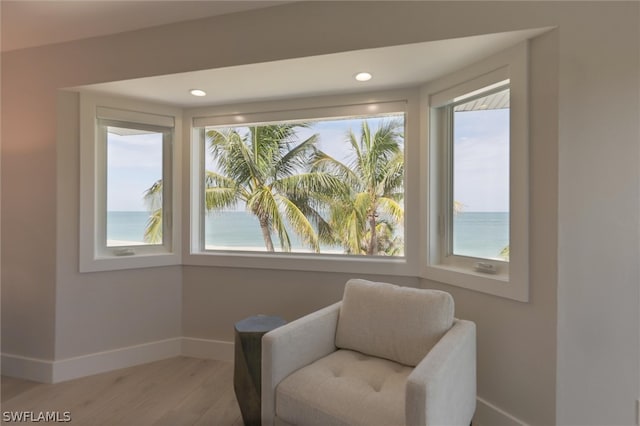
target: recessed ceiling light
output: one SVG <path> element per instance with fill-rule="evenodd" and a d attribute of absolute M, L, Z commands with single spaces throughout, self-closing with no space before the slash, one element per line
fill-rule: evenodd
<path fill-rule="evenodd" d="M 358 81 L 363 82 L 368 81 L 372 78 L 372 74 L 371 74 L 367 72 L 360 72 L 356 74 L 354 78 Z"/>
<path fill-rule="evenodd" d="M 191 95 L 200 97 L 205 96 L 206 96 L 206 92 L 204 90 L 198 89 L 193 89 L 191 90 L 190 91 Z"/>

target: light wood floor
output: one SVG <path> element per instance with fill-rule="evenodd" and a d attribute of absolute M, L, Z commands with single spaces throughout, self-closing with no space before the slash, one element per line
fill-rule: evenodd
<path fill-rule="evenodd" d="M 43 384 L 2 376 L 1 381 L 1 411 L 31 411 L 35 413 L 50 411 L 70 412 L 73 426 L 93 425 L 116 426 L 143 426 L 147 425 L 170 426 L 203 425 L 242 426 L 242 419 L 233 389 L 233 367 L 231 363 L 183 357 L 178 357 L 56 384 Z"/>

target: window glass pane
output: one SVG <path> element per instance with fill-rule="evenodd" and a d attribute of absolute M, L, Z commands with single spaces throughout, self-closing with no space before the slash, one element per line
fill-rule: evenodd
<path fill-rule="evenodd" d="M 455 105 L 453 109 L 453 190 L 452 251 L 454 255 L 459 255 L 490 259 L 508 260 L 509 252 L 509 89 Z"/>
<path fill-rule="evenodd" d="M 107 126 L 107 247 L 162 244 L 162 188 L 163 166 L 163 133 L 111 126 Z"/>
<path fill-rule="evenodd" d="M 280 122 L 240 127 L 205 127 L 204 226 L 205 249 L 212 250 L 273 251 L 333 254 L 404 256 L 404 114 L 384 115 L 300 122 Z"/>

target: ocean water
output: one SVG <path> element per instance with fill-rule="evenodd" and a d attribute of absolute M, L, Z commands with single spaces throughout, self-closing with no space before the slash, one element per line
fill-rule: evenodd
<path fill-rule="evenodd" d="M 490 259 L 496 258 L 501 259 L 500 253 L 509 243 L 509 212 L 461 212 L 454 215 L 453 228 L 453 252 L 457 255 L 469 256 Z"/>
<path fill-rule="evenodd" d="M 234 211 L 230 212 L 211 212 L 206 215 L 205 222 L 205 246 L 221 246 L 235 248 L 259 247 L 262 250 L 266 249 L 261 230 L 257 218 L 253 215 L 243 211 Z M 310 251 L 309 247 L 304 245 L 301 239 L 293 232 L 289 230 L 289 234 L 292 250 L 297 251 Z M 340 247 L 325 245 L 321 245 L 321 252 L 342 252 Z M 273 243 L 277 250 L 280 244 L 277 235 L 272 234 Z"/>
<path fill-rule="evenodd" d="M 221 246 L 234 248 L 247 247 L 253 247 L 264 248 L 264 242 L 258 221 L 254 216 L 242 211 L 208 213 L 205 218 L 205 246 Z M 149 215 L 146 211 L 109 211 L 107 217 L 107 240 L 117 242 L 113 245 L 120 245 L 124 242 L 144 243 L 144 232 Z M 290 232 L 291 245 L 295 249 L 306 249 L 303 243 L 294 233 Z M 340 248 L 329 246 L 323 246 L 325 250 L 335 251 Z M 279 244 L 276 235 L 272 236 L 276 248 Z"/>
<path fill-rule="evenodd" d="M 509 242 L 509 214 L 504 212 L 460 212 L 454 218 L 454 254 L 488 258 L 499 258 L 499 253 Z M 236 248 L 256 247 L 263 251 L 264 243 L 257 219 L 252 215 L 243 211 L 208 213 L 205 218 L 205 245 L 210 246 L 220 246 Z M 117 212 L 108 212 L 107 223 L 107 240 L 128 241 L 139 243 L 143 242 L 144 230 L 149 216 L 147 212 Z M 307 249 L 294 234 L 290 233 L 292 248 L 297 251 Z M 340 251 L 339 247 L 323 246 L 322 251 Z M 273 236 L 274 245 L 278 246 L 277 236 Z"/>
<path fill-rule="evenodd" d="M 147 221 L 149 217 L 149 213 L 144 211 L 109 211 L 107 215 L 107 240 L 116 241 L 129 241 L 139 243 L 144 242 L 144 232 Z"/>

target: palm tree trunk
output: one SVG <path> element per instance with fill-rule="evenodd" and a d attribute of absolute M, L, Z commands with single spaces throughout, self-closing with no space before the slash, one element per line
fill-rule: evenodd
<path fill-rule="evenodd" d="M 274 247 L 269 228 L 267 219 L 259 218 L 260 227 L 262 232 L 263 237 L 267 251 L 271 252 L 275 252 Z"/>
<path fill-rule="evenodd" d="M 374 255 L 377 251 L 377 245 L 376 222 L 376 216 L 374 211 L 369 216 L 370 236 L 370 240 L 367 249 L 367 255 Z"/>

